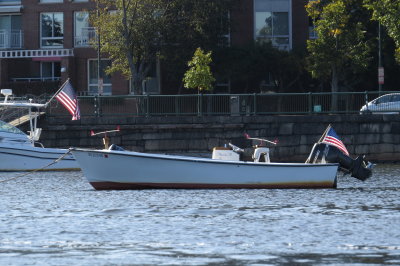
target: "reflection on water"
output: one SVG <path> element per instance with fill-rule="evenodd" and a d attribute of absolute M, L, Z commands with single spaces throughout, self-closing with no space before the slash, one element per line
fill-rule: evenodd
<path fill-rule="evenodd" d="M 380 265 L 385 264 L 400 265 L 400 165 L 378 165 L 372 178 L 363 182 L 347 176 L 339 178 L 338 189 L 310 190 L 158 190 L 128 191 L 95 191 L 85 180 L 81 172 L 51 173 L 37 173 L 0 184 L 0 264 L 5 265 L 37 264 L 60 265 L 160 264 L 173 265 L 204 265 L 281 264 L 294 265 L 335 264 Z M 12 177 L 16 173 L 0 173 L 0 181 Z"/>

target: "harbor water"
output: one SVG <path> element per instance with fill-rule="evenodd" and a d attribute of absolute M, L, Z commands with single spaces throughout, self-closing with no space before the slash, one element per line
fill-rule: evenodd
<path fill-rule="evenodd" d="M 400 164 L 386 164 L 376 166 L 373 177 L 364 182 L 345 176 L 339 178 L 338 189 L 238 190 L 156 190 L 122 191 L 95 191 L 86 181 L 82 172 L 56 172 L 34 173 L 0 183 L 0 265 L 283 265 L 400 265 Z M 22 173 L 0 173 L 0 180 L 10 179 Z"/>

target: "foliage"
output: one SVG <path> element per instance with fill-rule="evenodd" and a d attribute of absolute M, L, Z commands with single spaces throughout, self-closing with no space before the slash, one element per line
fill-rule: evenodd
<path fill-rule="evenodd" d="M 169 5 L 161 0 L 117 0 L 113 1 L 103 0 L 96 0 L 98 7 L 98 12 L 94 11 L 91 15 L 91 22 L 96 28 L 101 41 L 101 51 L 109 56 L 112 61 L 112 66 L 108 69 L 108 73 L 119 71 L 127 77 L 131 79 L 135 94 L 142 94 L 142 82 L 146 77 L 151 65 L 156 59 L 162 43 L 162 39 L 159 33 L 163 30 L 169 9 Z M 114 13 L 109 11 L 117 9 Z"/>
<path fill-rule="evenodd" d="M 147 76 L 152 64 L 159 60 L 166 65 L 168 71 L 172 72 L 165 75 L 165 79 L 175 76 L 182 76 L 183 66 L 189 59 L 195 47 L 215 47 L 222 30 L 228 26 L 229 20 L 226 15 L 234 2 L 239 0 L 218 0 L 214 1 L 202 0 L 195 1 L 189 0 L 172 0 L 168 1 L 162 0 L 117 0 L 113 1 L 105 0 L 95 0 L 99 7 L 99 13 L 93 12 L 91 16 L 91 23 L 96 27 L 101 38 L 101 51 L 112 59 L 112 66 L 108 69 L 108 73 L 120 71 L 127 77 L 131 79 L 135 94 L 141 94 L 141 83 Z M 115 12 L 108 12 L 111 10 L 118 10 Z"/>
<path fill-rule="evenodd" d="M 314 77 L 322 79 L 330 79 L 332 93 L 338 92 L 340 87 L 340 82 L 346 83 L 350 73 L 350 79 L 354 79 L 356 74 L 367 68 L 370 60 L 370 46 L 365 36 L 366 32 L 366 27 L 365 22 L 361 19 L 366 12 L 362 4 L 362 0 L 320 0 L 316 1 L 310 1 L 306 8 L 309 15 L 314 21 L 316 34 L 317 32 L 317 39 L 307 41 L 307 47 L 310 54 L 308 58 L 308 67 Z M 331 110 L 335 111 L 338 107 L 338 99 L 337 94 L 333 94 L 331 100 Z"/>
<path fill-rule="evenodd" d="M 378 21 L 386 27 L 388 35 L 395 41 L 396 47 L 395 53 L 397 61 L 400 63 L 400 5 L 400 1 L 386 0 L 378 0 L 380 1 L 372 0 L 365 0 L 365 6 L 369 9 L 373 11 L 372 18 Z"/>
<path fill-rule="evenodd" d="M 235 92 L 258 93 L 267 90 L 272 90 L 278 92 L 285 92 L 290 90 L 295 84 L 298 85 L 299 80 L 304 73 L 304 56 L 296 51 L 287 51 L 274 48 L 270 42 L 255 42 L 246 46 L 225 48 L 217 50 L 214 63 L 218 66 L 215 71 L 216 75 L 222 79 L 231 80 L 233 84 L 237 84 L 232 88 Z M 237 85 L 239 88 L 236 90 Z"/>
<path fill-rule="evenodd" d="M 354 75 L 363 70 L 367 67 L 370 60 L 370 43 L 366 38 L 365 14 L 368 14 L 362 4 L 362 0 L 336 0 L 330 1 L 326 0 L 310 1 L 306 8 L 309 15 L 315 22 L 315 28 L 318 38 L 307 41 L 307 47 L 310 54 L 308 58 L 308 67 L 314 77 L 331 80 L 331 91 L 336 93 L 339 89 L 339 81 L 345 81 L 346 73 L 350 73 Z"/>
<path fill-rule="evenodd" d="M 212 89 L 212 84 L 215 80 L 213 76 L 209 65 L 212 61 L 211 52 L 206 53 L 205 54 L 201 48 L 197 48 L 191 61 L 188 62 L 189 69 L 185 74 L 183 79 L 185 88 L 197 88 L 198 92 L 203 91 L 207 91 Z"/>
<path fill-rule="evenodd" d="M 332 72 L 336 71 L 339 77 L 343 76 L 343 71 L 357 72 L 357 70 L 363 69 L 368 66 L 370 48 L 368 43 L 365 38 L 365 26 L 362 22 L 355 19 L 357 12 L 362 12 L 360 2 L 360 0 L 336 0 L 332 1 L 310 1 L 306 8 L 310 17 L 315 20 L 315 28 L 318 38 L 307 41 L 307 47 L 310 53 L 309 60 L 309 67 L 314 77 L 325 78 L 332 77 Z"/>
<path fill-rule="evenodd" d="M 235 7 L 239 0 L 216 0 L 212 1 L 206 0 L 174 0 L 173 6 L 170 10 L 170 16 L 168 20 L 167 30 L 164 33 L 164 43 L 161 53 L 161 62 L 163 66 L 163 82 L 164 86 L 163 91 L 167 93 L 176 93 L 176 87 L 179 93 L 184 88 L 182 78 L 187 69 L 187 62 L 192 59 L 193 53 L 198 46 L 208 51 L 212 51 L 214 55 L 222 41 L 221 36 L 228 33 L 229 29 L 234 30 L 228 15 L 230 10 Z"/>

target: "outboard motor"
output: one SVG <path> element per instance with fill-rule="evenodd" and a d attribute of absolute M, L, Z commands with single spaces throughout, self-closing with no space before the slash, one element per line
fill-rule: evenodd
<path fill-rule="evenodd" d="M 334 146 L 323 143 L 315 143 L 309 156 L 306 163 L 339 163 L 341 170 L 348 173 L 351 173 L 351 176 L 363 181 L 370 177 L 372 173 L 371 170 L 372 164 L 364 159 L 364 155 L 356 158 L 355 160 L 345 154 L 338 149 Z"/>

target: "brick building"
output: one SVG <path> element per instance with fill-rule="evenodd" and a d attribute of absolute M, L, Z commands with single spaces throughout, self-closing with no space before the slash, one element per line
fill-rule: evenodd
<path fill-rule="evenodd" d="M 90 40 L 95 39 L 95 30 L 89 24 L 88 19 L 89 15 L 87 11 L 96 8 L 96 4 L 88 0 L 0 0 L 0 87 L 17 89 L 22 87 L 21 92 L 39 93 L 35 91 L 48 87 L 52 90 L 57 87 L 60 82 L 69 78 L 80 95 L 93 95 L 98 93 L 98 59 L 97 50 L 90 46 Z M 309 30 L 308 20 L 304 7 L 308 0 L 239 0 L 240 4 L 231 12 L 232 30 L 228 36 L 230 45 L 240 45 L 245 44 L 255 39 L 271 41 L 277 47 L 288 50 L 298 46 L 304 46 Z M 117 74 L 108 77 L 101 71 L 103 79 L 103 95 L 118 95 L 130 93 L 129 82 L 123 77 Z M 162 72 L 157 68 L 145 91 L 151 91 L 155 93 L 162 93 Z M 111 62 L 102 57 L 100 67 L 104 67 Z"/>

